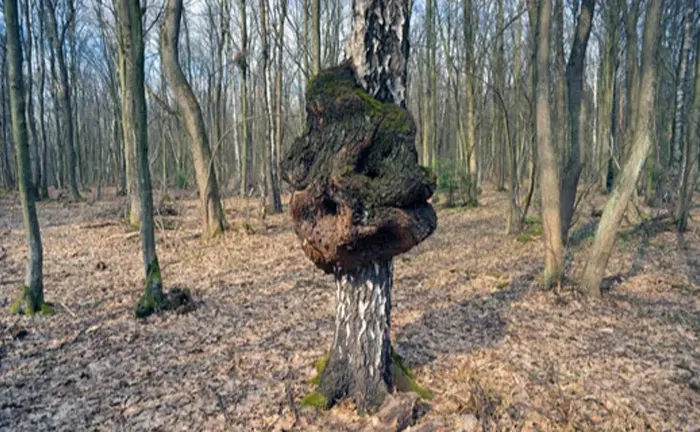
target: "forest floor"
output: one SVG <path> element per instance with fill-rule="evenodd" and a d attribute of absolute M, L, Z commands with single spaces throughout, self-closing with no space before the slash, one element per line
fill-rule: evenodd
<path fill-rule="evenodd" d="M 324 412 L 298 406 L 299 399 L 312 389 L 313 363 L 324 355 L 332 339 L 335 294 L 332 278 L 319 271 L 303 256 L 287 215 L 268 216 L 264 226 L 254 218 L 258 200 L 225 199 L 227 217 L 237 229 L 209 242 L 200 241 L 196 199 L 184 196 L 172 204 L 178 215 L 158 217 L 158 252 L 166 287 L 186 287 L 192 292 L 197 308 L 187 313 L 167 313 L 142 320 L 134 319 L 133 308 L 142 292 L 143 275 L 139 237 L 123 224 L 125 200 L 106 190 L 104 201 L 75 203 L 55 200 L 38 204 L 44 248 L 44 282 L 46 297 L 57 306 L 53 317 L 16 317 L 8 312 L 22 282 L 26 252 L 19 203 L 15 194 L 0 199 L 0 430 L 91 430 L 234 431 L 265 430 L 337 431 L 372 430 L 373 416 L 358 417 L 347 403 Z M 689 233 L 679 237 L 667 223 L 655 222 L 623 227 L 608 269 L 604 295 L 600 301 L 581 301 L 569 285 L 546 291 L 540 285 L 543 251 L 540 225 L 531 222 L 525 235 L 503 236 L 508 196 L 487 190 L 478 208 L 440 209 L 437 233 L 412 251 L 396 259 L 392 319 L 393 346 L 414 371 L 418 382 L 435 393 L 427 413 L 418 423 L 440 422 L 446 430 L 461 430 L 476 420 L 487 430 L 700 430 L 700 213 L 696 208 Z M 600 210 L 605 197 L 599 197 L 582 207 L 582 216 L 567 255 L 567 268 L 574 279 L 581 273 L 596 221 L 590 209 Z M 245 229 L 247 217 L 254 232 Z"/>

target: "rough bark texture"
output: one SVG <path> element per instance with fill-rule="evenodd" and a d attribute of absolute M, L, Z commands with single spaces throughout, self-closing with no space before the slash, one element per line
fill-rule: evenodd
<path fill-rule="evenodd" d="M 7 34 L 7 53 L 9 90 L 12 130 L 12 136 L 15 146 L 17 158 L 17 176 L 19 184 L 24 228 L 28 246 L 28 251 L 25 284 L 19 297 L 12 307 L 12 312 L 32 314 L 46 311 L 44 305 L 42 268 L 43 254 L 39 225 L 35 205 L 35 197 L 31 179 L 32 175 L 30 164 L 30 159 L 25 107 L 25 95 L 22 68 L 22 52 L 20 43 L 18 9 L 17 0 L 5 0 L 4 5 L 4 12 Z"/>
<path fill-rule="evenodd" d="M 380 405 L 392 387 L 390 331 L 390 306 L 393 271 L 393 265 L 390 259 L 352 270 L 336 269 L 336 280 L 337 300 L 334 339 L 328 360 L 321 374 L 318 391 L 331 404 L 347 394 L 352 398 L 360 412 L 369 412 Z"/>
<path fill-rule="evenodd" d="M 561 235 L 560 196 L 559 170 L 555 151 L 551 137 L 549 91 L 549 39 L 551 19 L 551 0 L 545 0 L 540 3 L 538 11 L 536 65 L 536 125 L 537 147 L 540 164 L 540 173 L 539 177 L 542 200 L 542 217 L 545 247 L 545 263 L 544 282 L 547 287 L 560 280 L 563 275 L 563 247 Z"/>
<path fill-rule="evenodd" d="M 566 240 L 573 217 L 576 194 L 582 167 L 580 146 L 584 138 L 583 134 L 581 118 L 582 113 L 581 108 L 586 51 L 592 26 L 595 4 L 595 0 L 584 0 L 581 5 L 570 56 L 566 68 L 566 79 L 568 95 L 568 103 L 571 139 L 570 151 L 563 177 L 561 201 L 562 239 Z"/>
<path fill-rule="evenodd" d="M 366 90 L 369 95 L 381 102 L 393 103 L 405 107 L 408 54 L 409 45 L 408 31 L 410 12 L 407 1 L 399 0 L 354 0 L 353 5 L 353 20 L 354 24 L 348 51 L 359 85 Z"/>
<path fill-rule="evenodd" d="M 649 0 L 645 23 L 642 55 L 641 88 L 638 101 L 639 105 L 636 111 L 639 115 L 634 124 L 638 125 L 634 138 L 630 156 L 625 165 L 606 205 L 592 245 L 584 271 L 581 283 L 582 292 L 590 296 L 600 296 L 600 286 L 608 260 L 612 252 L 617 233 L 617 229 L 633 193 L 640 173 L 652 144 L 651 124 L 655 93 L 660 20 L 663 0 Z"/>
<path fill-rule="evenodd" d="M 437 225 L 435 212 L 427 201 L 435 189 L 435 175 L 418 165 L 414 143 L 416 128 L 408 111 L 392 103 L 383 104 L 372 98 L 356 84 L 352 68 L 348 64 L 324 71 L 310 83 L 307 95 L 307 128 L 305 134 L 294 142 L 282 164 L 283 177 L 294 189 L 289 208 L 303 242 L 304 253 L 318 266 L 329 273 L 337 264 L 347 270 L 390 258 L 408 250 L 431 234 Z"/>
<path fill-rule="evenodd" d="M 218 184 L 212 160 L 210 148 L 201 108 L 180 66 L 178 56 L 179 35 L 183 4 L 183 0 L 168 0 L 165 15 L 160 37 L 160 52 L 165 74 L 175 96 L 175 99 L 183 113 L 185 126 L 189 136 L 200 199 L 203 235 L 206 239 L 213 237 L 223 232 L 225 228 L 225 220 L 220 198 Z"/>

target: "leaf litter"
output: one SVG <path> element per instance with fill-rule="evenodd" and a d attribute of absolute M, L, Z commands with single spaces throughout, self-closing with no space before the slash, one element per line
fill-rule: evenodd
<path fill-rule="evenodd" d="M 258 222 L 252 201 L 230 197 L 224 202 L 231 225 L 248 227 L 206 242 L 199 240 L 197 202 L 189 197 L 175 200 L 176 208 L 157 217 L 157 246 L 166 287 L 188 288 L 197 306 L 187 313 L 167 313 L 140 321 L 133 319 L 133 307 L 141 293 L 143 281 L 139 239 L 122 222 L 124 198 L 87 203 L 46 202 L 38 205 L 44 248 L 45 297 L 58 306 L 54 317 L 15 317 L 8 309 L 23 280 L 25 248 L 18 200 L 10 195 L 0 202 L 0 430 L 178 430 L 235 431 L 266 430 L 342 431 L 371 430 L 378 418 L 357 416 L 348 402 L 322 413 L 298 406 L 300 397 L 312 390 L 313 363 L 324 355 L 332 337 L 335 298 L 332 278 L 315 269 L 304 257 L 287 215 L 274 215 Z M 502 235 L 507 207 L 507 195 L 488 191 L 477 209 L 440 209 L 437 233 L 410 252 L 396 259 L 392 317 L 392 344 L 422 384 L 435 394 L 420 430 L 459 430 L 475 423 L 487 430 L 700 430 L 700 233 L 694 229 L 680 237 L 669 227 L 658 229 L 624 227 L 609 265 L 604 296 L 600 301 L 583 301 L 569 285 L 545 291 L 539 286 L 543 252 L 541 235 L 531 235 L 526 242 Z M 575 280 L 584 266 L 590 235 L 579 232 L 567 252 L 567 265 Z M 577 227 L 590 230 L 596 217 L 584 216 Z"/>

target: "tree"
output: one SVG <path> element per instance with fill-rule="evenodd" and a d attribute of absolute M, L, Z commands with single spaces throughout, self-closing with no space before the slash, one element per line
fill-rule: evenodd
<path fill-rule="evenodd" d="M 312 0 L 312 71 L 313 75 L 317 75 L 320 71 L 321 67 L 321 59 L 320 20 L 320 16 L 321 12 L 320 7 L 320 0 Z"/>
<path fill-rule="evenodd" d="M 246 196 L 250 182 L 252 139 L 252 124 L 249 118 L 248 77 L 248 40 L 247 23 L 246 0 L 239 0 L 240 28 L 240 51 L 237 56 L 237 62 L 240 69 L 241 90 L 241 138 L 243 145 L 242 153 L 240 159 L 240 176 L 241 180 L 240 187 L 240 195 Z"/>
<path fill-rule="evenodd" d="M 584 0 L 581 5 L 569 59 L 566 66 L 566 81 L 568 96 L 568 107 L 570 127 L 570 147 L 563 177 L 561 200 L 561 215 L 562 239 L 567 240 L 568 232 L 573 218 L 576 193 L 582 168 L 581 161 L 581 144 L 585 136 L 582 124 L 582 112 L 581 108 L 583 88 L 583 77 L 585 66 L 586 51 L 594 17 L 595 0 Z"/>
<path fill-rule="evenodd" d="M 58 85 L 57 98 L 60 106 L 62 130 L 62 139 L 68 159 L 67 167 L 70 193 L 73 200 L 80 200 L 81 196 L 79 192 L 77 180 L 77 157 L 74 130 L 72 90 L 70 85 L 66 55 L 64 47 L 66 35 L 70 27 L 74 25 L 75 13 L 72 2 L 68 1 L 68 15 L 63 27 L 59 32 L 56 0 L 46 0 L 48 8 L 46 12 L 48 17 L 49 37 L 58 65 Z"/>
<path fill-rule="evenodd" d="M 29 144 L 26 120 L 25 101 L 26 96 L 23 79 L 22 60 L 22 53 L 18 12 L 18 0 L 4 0 L 4 14 L 6 30 L 6 41 L 10 105 L 12 128 L 12 135 L 15 146 L 17 158 L 17 174 L 19 185 L 24 227 L 28 245 L 28 251 L 25 284 L 19 297 L 13 304 L 10 310 L 14 313 L 27 314 L 32 315 L 39 312 L 51 315 L 53 309 L 44 301 L 42 268 L 43 264 L 43 255 L 40 231 L 35 205 L 35 192 L 32 185 L 32 173 L 30 165 Z"/>
<path fill-rule="evenodd" d="M 326 407 L 347 396 L 353 399 L 359 412 L 373 412 L 394 389 L 419 389 L 390 347 L 391 290 L 393 281 L 393 256 L 406 251 L 429 236 L 436 227 L 437 217 L 427 200 L 435 189 L 435 175 L 419 166 L 415 143 L 416 127 L 410 115 L 405 109 L 408 54 L 408 28 L 410 11 L 406 0 L 354 0 L 353 5 L 353 28 L 348 48 L 349 62 L 343 65 L 321 72 L 308 86 L 306 106 L 308 116 L 305 134 L 294 142 L 282 164 L 283 177 L 293 188 L 290 210 L 305 253 L 318 267 L 335 276 L 337 297 L 334 342 L 319 374 L 317 391 L 304 398 L 303 403 Z M 378 11 L 384 21 L 374 20 L 371 11 Z"/>
<path fill-rule="evenodd" d="M 266 123 L 268 147 L 267 152 L 268 177 L 272 194 L 273 212 L 278 214 L 282 210 L 277 171 L 277 146 L 274 131 L 275 122 L 272 109 L 272 98 L 271 94 L 272 90 L 271 69 L 271 50 L 268 31 L 267 0 L 260 0 L 260 24 L 262 36 L 262 70 L 263 78 L 262 82 L 263 86 L 264 105 L 267 119 Z"/>
<path fill-rule="evenodd" d="M 139 0 L 116 0 L 118 25 L 121 25 L 121 36 L 125 38 L 124 63 L 123 82 L 129 89 L 130 98 L 123 102 L 131 105 L 129 110 L 124 112 L 124 121 L 129 129 L 125 129 L 125 134 L 132 136 L 137 156 L 137 164 L 140 198 L 140 223 L 142 256 L 146 275 L 145 291 L 136 307 L 136 316 L 141 318 L 165 307 L 167 300 L 162 288 L 162 280 L 156 250 L 153 219 L 153 207 L 152 190 L 148 157 L 147 115 L 144 80 L 144 50 L 141 9 Z"/>
<path fill-rule="evenodd" d="M 559 169 L 550 130 L 549 75 L 549 41 L 551 22 L 551 0 L 544 0 L 539 3 L 537 24 L 535 73 L 536 77 L 536 126 L 537 146 L 540 169 L 539 178 L 542 197 L 542 221 L 544 234 L 545 260 L 544 282 L 546 287 L 558 282 L 563 277 L 563 248 L 561 223 Z"/>
<path fill-rule="evenodd" d="M 212 238 L 225 230 L 225 220 L 220 198 L 218 186 L 202 112 L 199 104 L 180 66 L 178 49 L 180 28 L 183 6 L 183 0 L 168 0 L 160 37 L 160 47 L 161 59 L 166 77 L 174 93 L 176 101 L 183 113 L 185 126 L 189 136 L 201 204 L 202 229 L 204 238 Z"/>
<path fill-rule="evenodd" d="M 692 188 L 697 168 L 696 160 L 698 153 L 698 139 L 700 139 L 698 132 L 700 121 L 700 37 L 697 36 L 695 50 L 695 66 L 694 95 L 687 123 L 687 134 L 684 145 L 684 154 L 681 175 L 679 197 L 676 210 L 676 221 L 679 232 L 684 232 L 687 228 L 688 215 L 692 196 Z"/>
<path fill-rule="evenodd" d="M 636 109 L 638 116 L 634 121 L 638 128 L 634 131 L 633 145 L 629 156 L 606 204 L 585 266 L 580 288 L 584 294 L 594 297 L 600 296 L 600 286 L 616 237 L 618 227 L 633 193 L 640 173 L 652 144 L 651 118 L 654 107 L 660 22 L 663 0 L 649 0 L 644 28 L 642 54 L 641 86 Z"/>
<path fill-rule="evenodd" d="M 675 97 L 675 106 L 674 119 L 672 125 L 671 152 L 671 187 L 680 187 L 680 181 L 682 181 L 683 147 L 683 136 L 685 112 L 685 94 L 688 71 L 687 65 L 691 48 L 693 36 L 694 7 L 695 1 L 689 0 L 686 3 L 684 18 L 683 37 L 677 71 L 677 79 Z"/>

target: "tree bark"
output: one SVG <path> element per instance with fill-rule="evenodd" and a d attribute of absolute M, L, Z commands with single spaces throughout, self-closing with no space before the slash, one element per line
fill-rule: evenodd
<path fill-rule="evenodd" d="M 320 7 L 320 0 L 312 0 L 312 68 L 312 72 L 314 76 L 318 74 L 321 68 L 321 52 L 320 29 L 320 16 L 321 12 Z"/>
<path fill-rule="evenodd" d="M 60 106 L 62 128 L 63 134 L 63 142 L 67 156 L 68 184 L 72 200 L 78 200 L 82 199 L 78 189 L 77 176 L 77 160 L 76 145 L 74 138 L 73 107 L 71 89 L 69 81 L 68 71 L 64 49 L 64 41 L 67 28 L 64 28 L 59 34 L 56 13 L 56 6 L 53 0 L 47 0 L 48 4 L 48 11 L 49 37 L 55 53 L 58 66 L 58 90 L 57 95 Z M 68 26 L 75 25 L 71 22 L 75 19 L 75 11 L 70 7 L 68 22 L 64 25 Z"/>
<path fill-rule="evenodd" d="M 359 412 L 369 412 L 379 407 L 392 388 L 390 330 L 391 294 L 393 271 L 392 260 L 387 260 L 349 271 L 337 269 L 335 273 L 337 298 L 334 339 L 326 366 L 322 372 L 318 392 L 332 403 L 347 395 L 354 401 Z"/>
<path fill-rule="evenodd" d="M 685 94 L 687 78 L 687 65 L 691 48 L 693 36 L 694 4 L 694 0 L 687 0 L 685 9 L 683 37 L 679 59 L 677 74 L 677 79 L 675 97 L 675 105 L 674 120 L 672 126 L 671 153 L 672 157 L 670 182 L 671 180 L 670 188 L 679 188 L 682 181 L 683 149 L 684 127 L 683 120 L 685 117 Z"/>
<path fill-rule="evenodd" d="M 122 10 L 117 13 L 121 17 L 117 23 L 118 59 L 118 67 L 121 97 L 121 107 L 122 127 L 121 136 L 123 140 L 124 164 L 128 200 L 129 204 L 128 213 L 129 224 L 133 227 L 139 226 L 141 218 L 141 204 L 138 174 L 135 136 L 133 132 L 136 128 L 133 123 L 135 119 L 134 108 L 134 98 L 131 73 L 133 73 L 133 66 L 129 64 L 131 57 L 132 45 L 129 23 L 124 17 L 128 17 L 128 10 Z M 118 8 L 128 8 L 127 0 L 116 0 Z"/>
<path fill-rule="evenodd" d="M 544 233 L 545 253 L 545 265 L 544 280 L 545 286 L 550 286 L 561 280 L 564 271 L 563 262 L 563 246 L 561 234 L 560 192 L 559 171 L 555 148 L 552 142 L 550 126 L 549 79 L 549 39 L 551 23 L 551 0 L 544 0 L 539 4 L 536 42 L 536 130 L 540 171 L 539 178 L 542 197 L 542 220 Z"/>
<path fill-rule="evenodd" d="M 250 176 L 252 144 L 252 124 L 249 118 L 248 77 L 248 40 L 247 25 L 246 0 L 239 0 L 240 27 L 241 35 L 241 51 L 239 54 L 238 63 L 240 68 L 241 90 L 241 138 L 243 146 L 241 157 L 241 172 L 240 195 L 246 197 L 250 183 Z"/>
<path fill-rule="evenodd" d="M 392 361 L 390 341 L 390 320 L 393 265 L 391 260 L 380 260 L 348 271 L 337 265 L 334 272 L 337 286 L 336 331 L 328 362 L 321 376 L 319 392 L 330 405 L 347 394 L 354 400 L 359 412 L 370 412 L 376 410 L 394 387 L 392 376 Z M 408 32 L 410 13 L 407 0 L 353 0 L 353 28 L 348 49 L 357 82 L 372 96 L 382 102 L 405 106 L 407 68 L 409 47 Z M 376 13 L 384 20 L 370 19 Z"/>
<path fill-rule="evenodd" d="M 695 160 L 698 154 L 698 139 L 700 139 L 698 132 L 700 121 L 700 37 L 696 39 L 695 56 L 695 65 L 694 96 L 688 119 L 687 135 L 684 146 L 684 155 L 682 169 L 682 177 L 680 181 L 679 197 L 676 210 L 676 219 L 677 227 L 680 232 L 684 232 L 687 228 L 688 215 L 692 199 L 693 185 L 696 178 L 697 165 Z"/>
<path fill-rule="evenodd" d="M 626 163 L 606 205 L 594 239 L 584 271 L 581 283 L 581 289 L 584 294 L 594 297 L 600 296 L 600 286 L 617 234 L 617 230 L 633 192 L 640 173 L 652 144 L 651 122 L 655 96 L 657 61 L 662 0 L 649 0 L 643 38 L 641 82 L 641 90 L 638 101 L 637 111 L 639 116 L 634 123 L 638 126 L 636 130 L 630 156 Z"/>
<path fill-rule="evenodd" d="M 35 197 L 32 189 L 30 160 L 25 105 L 25 92 L 23 80 L 21 42 L 17 0 L 4 0 L 4 14 L 6 29 L 6 39 L 9 91 L 13 140 L 16 148 L 18 177 L 24 229 L 28 245 L 28 252 L 25 281 L 25 285 L 19 297 L 12 307 L 12 312 L 19 313 L 33 314 L 39 312 L 46 312 L 44 301 L 42 268 L 43 254 L 40 230 L 35 205 Z"/>
<path fill-rule="evenodd" d="M 32 173 L 32 192 L 37 200 L 41 199 L 40 187 L 42 174 L 39 148 L 40 146 L 37 132 L 33 101 L 33 67 L 32 63 L 33 55 L 33 44 L 32 33 L 33 25 L 31 17 L 31 13 L 32 7 L 31 0 L 27 0 L 24 5 L 24 18 L 28 34 L 26 36 L 24 45 L 27 62 L 26 87 L 25 85 L 26 97 L 26 115 L 29 128 L 29 140 L 30 158 Z"/>
<path fill-rule="evenodd" d="M 571 139 L 571 143 L 565 170 L 564 170 L 561 200 L 561 207 L 562 239 L 566 241 L 574 213 L 574 208 L 577 188 L 581 172 L 581 144 L 585 137 L 580 116 L 584 115 L 581 109 L 583 86 L 583 75 L 585 68 L 586 51 L 592 26 L 595 4 L 595 0 L 583 0 L 578 16 L 577 24 L 571 51 L 566 68 L 566 80 L 568 95 L 568 103 Z"/>
<path fill-rule="evenodd" d="M 204 238 L 211 238 L 223 232 L 225 228 L 225 220 L 220 198 L 218 185 L 201 108 L 180 66 L 178 56 L 179 35 L 183 6 L 183 0 L 168 0 L 163 24 L 160 37 L 160 48 L 161 58 L 165 74 L 175 96 L 176 101 L 182 111 L 186 129 L 189 135 L 193 160 L 199 192 L 203 234 Z"/>

